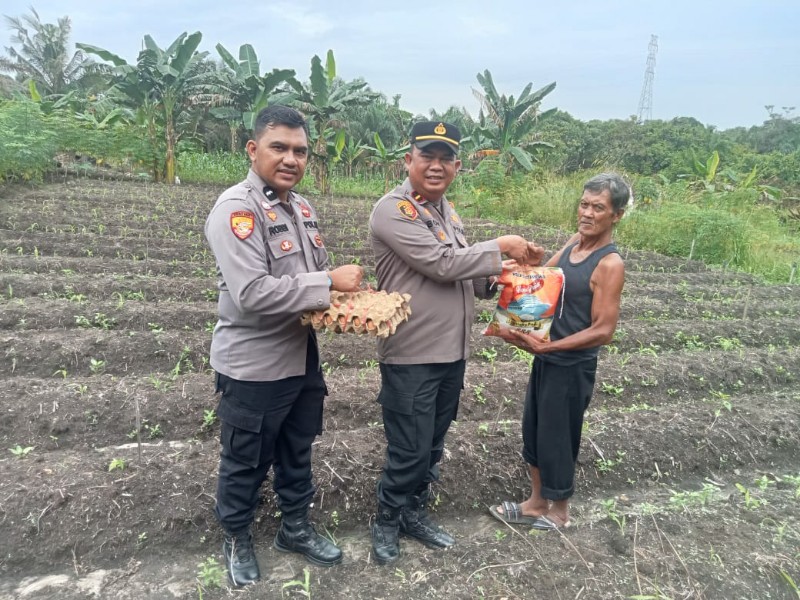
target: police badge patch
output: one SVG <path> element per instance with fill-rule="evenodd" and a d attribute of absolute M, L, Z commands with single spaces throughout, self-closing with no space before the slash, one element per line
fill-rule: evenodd
<path fill-rule="evenodd" d="M 253 213 L 248 211 L 237 211 L 230 214 L 230 223 L 233 234 L 241 240 L 247 239 L 252 233 L 254 229 L 254 224 L 255 218 Z"/>
<path fill-rule="evenodd" d="M 413 220 L 417 218 L 418 214 L 417 210 L 410 201 L 406 200 L 401 200 L 396 205 L 400 213 L 406 218 L 410 220 Z"/>

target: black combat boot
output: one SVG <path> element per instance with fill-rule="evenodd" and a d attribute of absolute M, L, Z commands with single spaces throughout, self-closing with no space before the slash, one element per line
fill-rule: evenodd
<path fill-rule="evenodd" d="M 223 553 L 230 583 L 236 587 L 250 584 L 260 580 L 260 569 L 254 552 L 251 533 L 249 529 L 233 534 L 225 533 L 223 545 Z"/>
<path fill-rule="evenodd" d="M 284 552 L 296 552 L 304 556 L 313 563 L 325 567 L 332 566 L 341 562 L 343 557 L 342 552 L 334 543 L 316 532 L 308 519 L 307 508 L 303 510 L 283 515 L 280 528 L 277 533 L 274 542 L 274 547 L 278 550 Z"/>
<path fill-rule="evenodd" d="M 407 503 L 402 509 L 400 516 L 400 530 L 403 534 L 417 539 L 427 546 L 434 548 L 447 548 L 455 544 L 455 539 L 432 522 L 427 512 L 427 504 L 429 496 L 429 489 L 427 488 L 417 495 L 409 496 Z"/>
<path fill-rule="evenodd" d="M 376 562 L 383 565 L 391 563 L 399 559 L 400 553 L 398 536 L 399 532 L 399 525 L 400 509 L 389 507 L 385 505 L 379 504 L 376 522 L 372 525 L 372 540 L 374 556 Z"/>

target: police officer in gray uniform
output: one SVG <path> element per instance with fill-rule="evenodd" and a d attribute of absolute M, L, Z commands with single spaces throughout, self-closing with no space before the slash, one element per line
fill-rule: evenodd
<path fill-rule="evenodd" d="M 474 316 L 474 296 L 488 297 L 488 276 L 501 274 L 503 253 L 521 263 L 537 264 L 545 251 L 519 236 L 510 235 L 468 246 L 463 223 L 444 195 L 462 163 L 457 157 L 461 135 L 453 124 L 425 121 L 412 126 L 410 151 L 404 157 L 409 178 L 376 203 L 369 224 L 379 289 L 411 294 L 412 318 L 393 335 L 377 341 L 382 384 L 378 399 L 382 408 L 387 447 L 384 469 L 377 489 L 378 515 L 371 531 L 375 560 L 383 565 L 399 558 L 399 532 L 419 540 L 430 547 L 447 548 L 456 541 L 432 522 L 427 513 L 430 483 L 439 479 L 438 464 L 443 454 L 445 435 L 457 412 Z"/>
<path fill-rule="evenodd" d="M 311 466 L 311 444 L 322 429 L 323 399 L 328 392 L 321 371 L 318 348 L 314 331 L 300 323 L 302 311 L 328 308 L 331 290 L 358 291 L 363 273 L 358 265 L 348 265 L 327 271 L 328 257 L 313 207 L 292 189 L 304 175 L 309 151 L 307 125 L 301 114 L 285 106 L 270 106 L 259 113 L 247 151 L 252 164 L 246 180 L 224 191 L 207 217 L 205 233 L 218 265 L 219 318 L 213 334 L 210 363 L 217 373 L 217 391 L 222 392 L 217 412 L 221 425 L 221 451 L 215 513 L 224 530 L 223 552 L 232 585 L 250 584 L 261 578 L 250 529 L 258 503 L 259 489 L 271 466 L 282 519 L 274 544 L 277 550 L 300 553 L 316 564 L 327 566 L 341 562 L 341 549 L 314 531 L 307 512 L 314 493 Z"/>

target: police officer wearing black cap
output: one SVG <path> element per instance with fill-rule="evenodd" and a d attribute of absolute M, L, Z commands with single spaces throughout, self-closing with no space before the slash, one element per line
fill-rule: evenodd
<path fill-rule="evenodd" d="M 452 203 L 444 197 L 461 164 L 458 157 L 461 135 L 456 125 L 434 121 L 415 124 L 411 131 L 409 152 L 404 156 L 408 179 L 377 202 L 370 217 L 370 238 L 375 257 L 379 289 L 411 294 L 412 318 L 393 335 L 377 341 L 382 384 L 379 394 L 387 443 L 385 463 L 377 488 L 378 514 L 371 533 L 375 561 L 385 565 L 399 558 L 399 532 L 434 548 L 449 548 L 455 539 L 436 525 L 427 513 L 431 482 L 439 480 L 439 462 L 443 455 L 445 435 L 456 415 L 463 384 L 476 296 L 487 297 L 489 276 L 501 274 L 503 254 L 521 263 L 539 264 L 544 250 L 514 234 L 468 246 L 464 226 Z"/>
<path fill-rule="evenodd" d="M 273 545 L 282 552 L 298 552 L 315 563 L 326 567 L 342 561 L 342 550 L 314 530 L 307 514 L 315 490 L 312 483 L 311 444 L 322 429 L 323 398 L 328 393 L 321 370 L 317 343 L 312 329 L 300 323 L 302 312 L 328 308 L 331 289 L 354 292 L 360 288 L 363 268 L 351 264 L 327 271 L 328 257 L 313 207 L 292 189 L 303 177 L 309 152 L 306 120 L 295 109 L 272 105 L 258 114 L 252 138 L 246 147 L 252 165 L 246 180 L 224 191 L 207 217 L 205 233 L 218 265 L 219 319 L 212 336 L 210 364 L 217 371 L 217 390 L 222 393 L 217 412 L 221 425 L 221 451 L 215 513 L 224 530 L 223 552 L 231 584 L 238 586 L 256 582 L 261 574 L 253 549 L 251 526 L 258 504 L 259 490 L 271 466 L 274 473 L 274 488 L 283 517 Z"/>

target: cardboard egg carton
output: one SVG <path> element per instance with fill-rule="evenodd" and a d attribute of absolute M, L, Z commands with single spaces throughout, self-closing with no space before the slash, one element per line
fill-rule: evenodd
<path fill-rule="evenodd" d="M 303 325 L 309 324 L 316 330 L 326 330 L 335 333 L 350 333 L 371 335 L 377 337 L 387 337 L 395 333 L 397 326 L 408 319 L 411 312 L 409 305 L 411 295 L 391 292 L 368 290 L 362 290 L 357 292 L 345 292 L 331 291 L 330 307 L 320 311 L 310 311 L 303 313 L 301 320 Z"/>

